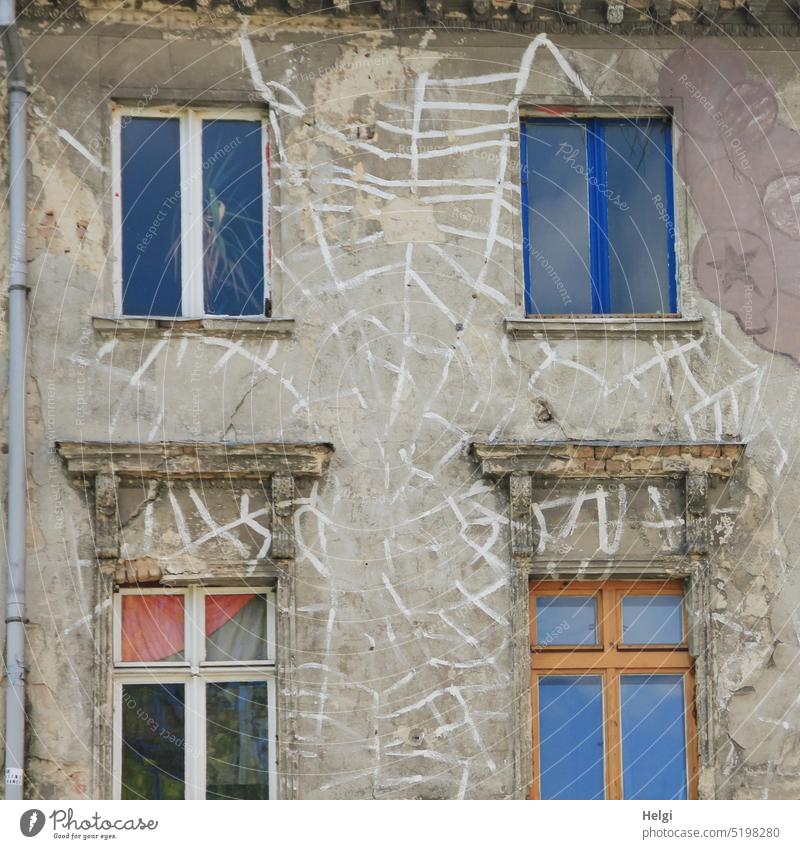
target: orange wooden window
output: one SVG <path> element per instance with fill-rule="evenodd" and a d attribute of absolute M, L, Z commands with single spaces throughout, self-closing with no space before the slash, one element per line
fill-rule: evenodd
<path fill-rule="evenodd" d="M 533 731 L 533 782 L 531 798 L 635 798 L 640 799 L 697 798 L 697 746 L 693 666 L 686 639 L 687 631 L 683 581 L 578 581 L 532 581 L 530 586 Z"/>

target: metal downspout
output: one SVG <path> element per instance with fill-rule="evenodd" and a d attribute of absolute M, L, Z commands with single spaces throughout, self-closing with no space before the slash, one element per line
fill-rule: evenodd
<path fill-rule="evenodd" d="M 25 595 L 27 489 L 26 482 L 26 345 L 28 328 L 27 241 L 27 190 L 26 121 L 27 91 L 23 52 L 17 28 L 15 0 L 0 0 L 0 23 L 5 25 L 2 38 L 6 66 L 9 109 L 8 139 L 9 275 L 8 297 L 9 351 L 8 380 L 8 485 L 6 537 L 7 541 L 6 622 L 5 653 L 6 657 L 5 776 L 5 799 L 22 800 L 25 757 L 25 628 L 26 618 Z"/>

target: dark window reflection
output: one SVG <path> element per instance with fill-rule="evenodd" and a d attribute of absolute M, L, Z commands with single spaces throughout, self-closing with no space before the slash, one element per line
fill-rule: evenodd
<path fill-rule="evenodd" d="M 185 755 L 184 734 L 184 684 L 123 684 L 122 699 L 122 799 L 172 800 L 184 798 Z"/>
<path fill-rule="evenodd" d="M 121 132 L 122 273 L 123 279 L 123 311 L 125 315 L 174 317 L 181 314 L 181 200 L 180 177 L 180 132 L 178 119 L 142 118 L 123 117 Z"/>
<path fill-rule="evenodd" d="M 235 316 L 264 314 L 264 287 L 262 185 L 262 134 L 260 122 L 235 120 L 202 121 L 203 185 L 203 271 L 206 314 Z"/>
<path fill-rule="evenodd" d="M 207 745 L 207 799 L 268 799 L 268 685 L 266 681 L 210 683 L 206 686 Z"/>

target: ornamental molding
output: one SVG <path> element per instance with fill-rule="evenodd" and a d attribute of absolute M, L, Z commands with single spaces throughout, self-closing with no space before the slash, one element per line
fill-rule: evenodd
<path fill-rule="evenodd" d="M 659 442 L 615 443 L 597 442 L 472 443 L 470 451 L 480 462 L 483 476 L 496 478 L 517 474 L 574 478 L 617 477 L 676 477 L 691 473 L 730 477 L 744 454 L 745 444 L 738 442 L 714 443 L 663 443 Z"/>
<path fill-rule="evenodd" d="M 714 443 L 645 443 L 569 442 L 506 443 L 476 443 L 471 444 L 471 453 L 480 461 L 482 476 L 501 480 L 508 477 L 509 516 L 511 532 L 511 554 L 519 566 L 531 571 L 539 540 L 533 513 L 534 482 L 543 479 L 623 480 L 633 478 L 665 478 L 684 479 L 685 552 L 676 563 L 649 562 L 647 568 L 670 572 L 691 569 L 693 560 L 707 554 L 709 545 L 707 500 L 710 477 L 731 478 L 744 454 L 745 444 L 738 442 Z M 628 568 L 638 569 L 638 565 L 628 566 L 605 561 L 600 569 L 621 573 Z"/>
<path fill-rule="evenodd" d="M 145 559 L 134 564 L 120 560 L 121 524 L 119 514 L 119 488 L 126 483 L 148 481 L 202 481 L 206 482 L 259 481 L 265 488 L 271 507 L 271 540 L 268 557 L 257 575 L 267 577 L 276 575 L 281 562 L 295 558 L 295 539 L 293 518 L 298 480 L 319 478 L 324 474 L 334 449 L 330 443 L 200 443 L 194 442 L 120 443 L 58 441 L 55 446 L 73 483 L 93 489 L 95 553 L 102 571 L 113 574 L 118 583 L 154 582 L 164 578 L 155 561 Z M 215 564 L 209 563 L 208 578 L 230 578 L 230 566 L 219 575 Z"/>
<path fill-rule="evenodd" d="M 679 37 L 710 35 L 728 35 L 738 37 L 790 36 L 799 34 L 797 3 L 780 0 L 535 0 L 373 0 L 357 3 L 346 0 L 219 0 L 213 4 L 206 0 L 160 0 L 165 9 L 170 11 L 170 25 L 179 29 L 184 17 L 193 31 L 203 29 L 192 22 L 192 17 L 208 17 L 212 8 L 214 13 L 207 29 L 218 29 L 239 24 L 239 17 L 246 16 L 268 22 L 269 26 L 286 30 L 317 30 L 331 27 L 331 17 L 340 25 L 383 28 L 441 27 L 453 30 L 486 30 L 528 33 L 671 35 Z M 110 22 L 115 24 L 114 13 L 120 7 L 105 0 L 86 0 L 66 6 L 59 0 L 17 0 L 18 12 L 24 22 L 51 24 L 56 17 L 61 23 L 90 22 L 92 11 L 108 8 Z"/>

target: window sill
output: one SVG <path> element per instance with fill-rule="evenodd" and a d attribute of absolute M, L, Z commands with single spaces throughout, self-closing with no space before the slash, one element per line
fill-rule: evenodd
<path fill-rule="evenodd" d="M 507 318 L 504 322 L 506 333 L 520 339 L 607 339 L 612 337 L 625 338 L 688 335 L 699 338 L 703 332 L 703 319 L 699 317 L 692 318 L 675 316 L 653 317 L 565 317 L 530 317 L 522 319 Z"/>
<path fill-rule="evenodd" d="M 258 339 L 291 338 L 294 332 L 295 320 L 290 318 L 277 318 L 245 317 L 241 318 L 221 317 L 186 318 L 120 317 L 92 316 L 92 322 L 95 332 L 104 337 L 130 339 L 202 336 L 223 336 L 227 338 L 251 338 Z"/>

